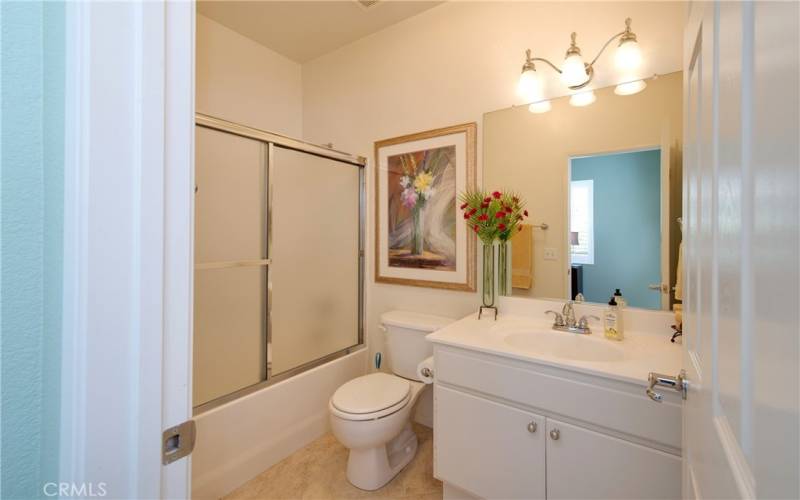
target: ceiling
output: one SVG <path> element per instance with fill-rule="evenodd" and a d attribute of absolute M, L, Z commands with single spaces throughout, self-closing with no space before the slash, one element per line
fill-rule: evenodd
<path fill-rule="evenodd" d="M 365 8 L 357 0 L 303 1 L 264 1 L 202 0 L 197 2 L 198 12 L 243 35 L 299 63 L 308 61 L 438 5 L 442 1 L 396 1 L 384 0 Z"/>

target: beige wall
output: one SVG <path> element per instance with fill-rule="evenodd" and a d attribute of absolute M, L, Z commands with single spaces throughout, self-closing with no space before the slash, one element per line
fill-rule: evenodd
<path fill-rule="evenodd" d="M 484 115 L 484 184 L 491 188 L 512 188 L 526 200 L 533 224 L 548 223 L 548 230 L 534 229 L 534 287 L 528 291 L 514 289 L 514 294 L 551 298 L 566 298 L 568 294 L 566 271 L 568 266 L 567 237 L 567 211 L 568 161 L 571 156 L 628 150 L 655 146 L 667 150 L 680 143 L 682 135 L 682 72 L 675 72 L 650 81 L 644 92 L 631 96 L 615 96 L 612 86 L 596 91 L 597 101 L 589 107 L 571 107 L 566 97 L 554 101 L 552 111 L 542 114 L 532 114 L 524 106 L 497 111 Z M 543 260 L 544 247 L 556 249 L 558 260 Z"/>
<path fill-rule="evenodd" d="M 449 2 L 303 65 L 303 110 L 304 138 L 314 142 L 333 142 L 337 148 L 372 157 L 373 141 L 469 121 L 479 122 L 478 165 L 482 167 L 482 117 L 485 112 L 510 106 L 516 102 L 515 86 L 526 48 L 531 47 L 540 55 L 559 61 L 568 45 L 570 30 L 578 31 L 579 42 L 586 54 L 595 52 L 609 36 L 622 27 L 624 18 L 630 16 L 644 50 L 647 62 L 646 73 L 669 73 L 681 69 L 682 31 L 685 14 L 684 3 L 649 2 L 600 3 L 544 2 Z M 384 349 L 383 336 L 378 328 L 379 314 L 395 308 L 432 313 L 457 318 L 475 311 L 480 297 L 475 293 L 459 292 L 373 283 L 373 192 L 369 192 L 367 319 L 367 334 L 372 352 Z M 613 61 L 610 53 L 601 57 L 597 70 L 597 82 L 600 87 L 613 83 Z M 552 84 L 549 96 L 563 95 L 562 86 Z M 371 177 L 366 186 L 374 186 Z"/>
<path fill-rule="evenodd" d="M 196 34 L 196 111 L 253 127 L 295 137 L 302 137 L 302 89 L 300 65 L 204 16 L 197 13 Z"/>

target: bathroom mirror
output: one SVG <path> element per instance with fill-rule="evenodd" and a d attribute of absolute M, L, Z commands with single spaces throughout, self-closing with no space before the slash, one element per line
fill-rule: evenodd
<path fill-rule="evenodd" d="M 515 191 L 524 200 L 530 215 L 526 227 L 511 239 L 511 289 L 514 296 L 564 299 L 575 298 L 579 292 L 587 302 L 606 302 L 618 287 L 631 308 L 670 309 L 675 300 L 674 292 L 681 228 L 682 72 L 676 72 L 647 80 L 647 88 L 634 95 L 615 95 L 613 87 L 595 89 L 596 101 L 586 106 L 572 106 L 568 96 L 552 100 L 550 112 L 533 113 L 526 104 L 484 114 L 483 188 Z"/>

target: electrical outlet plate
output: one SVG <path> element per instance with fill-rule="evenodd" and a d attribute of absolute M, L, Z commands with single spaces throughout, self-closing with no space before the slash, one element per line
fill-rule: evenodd
<path fill-rule="evenodd" d="M 557 260 L 557 256 L 556 249 L 554 248 L 544 248 L 544 259 L 547 260 Z"/>

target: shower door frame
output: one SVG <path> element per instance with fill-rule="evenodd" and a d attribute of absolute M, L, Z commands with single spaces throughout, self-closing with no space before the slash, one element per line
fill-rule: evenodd
<path fill-rule="evenodd" d="M 265 219 L 267 228 L 266 237 L 266 258 L 253 261 L 231 262 L 226 267 L 233 267 L 239 265 L 258 265 L 263 267 L 265 275 L 266 301 L 264 328 L 266 375 L 266 379 L 193 407 L 193 416 L 195 416 L 329 362 L 344 357 L 365 347 L 364 331 L 365 317 L 365 261 L 366 171 L 367 159 L 362 156 L 357 156 L 274 133 L 249 127 L 201 113 L 195 113 L 195 126 L 214 130 L 257 141 L 261 143 L 265 152 L 262 157 L 266 175 L 266 190 Z M 332 160 L 357 167 L 359 171 L 359 186 L 358 271 L 358 339 L 356 344 L 334 352 L 274 375 L 269 360 L 269 350 L 272 343 L 271 313 L 272 299 L 272 288 L 269 268 L 272 264 L 273 247 L 272 216 L 273 183 L 275 166 L 274 153 L 276 148 L 286 149 Z"/>

